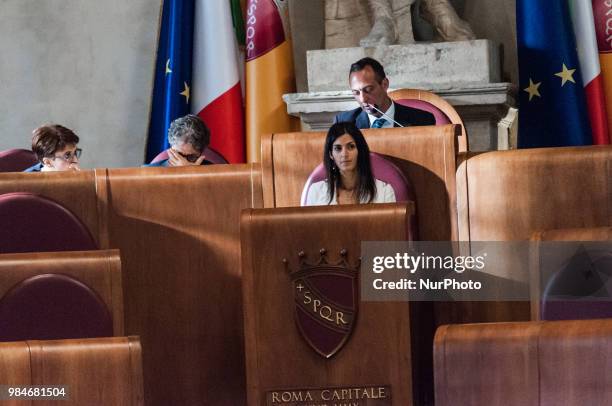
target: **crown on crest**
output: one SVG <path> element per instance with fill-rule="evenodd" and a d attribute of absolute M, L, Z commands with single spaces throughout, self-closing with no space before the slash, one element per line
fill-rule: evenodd
<path fill-rule="evenodd" d="M 348 260 L 348 251 L 344 248 L 339 251 L 340 258 L 336 261 L 330 261 L 328 258 L 328 251 L 324 247 L 319 250 L 319 258 L 313 262 L 309 262 L 306 257 L 307 257 L 306 253 L 303 250 L 297 253 L 299 264 L 298 269 L 294 270 L 290 270 L 289 261 L 286 257 L 282 261 L 287 271 L 292 274 L 307 270 L 312 270 L 318 268 L 326 268 L 348 270 L 355 272 L 357 272 L 360 266 L 361 258 L 357 259 L 356 264 L 351 265 Z"/>

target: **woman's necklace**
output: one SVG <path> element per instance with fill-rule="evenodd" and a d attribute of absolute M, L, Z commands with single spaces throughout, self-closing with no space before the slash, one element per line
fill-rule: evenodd
<path fill-rule="evenodd" d="M 339 187 L 338 189 L 337 204 L 354 204 L 358 203 L 356 195 L 357 179 L 355 173 L 351 173 L 346 176 L 342 175 L 341 184 L 343 185 L 350 184 L 351 186 L 350 188 L 344 187 Z"/>
<path fill-rule="evenodd" d="M 357 201 L 355 193 L 355 189 L 350 189 L 338 188 L 338 192 L 337 201 L 338 204 L 353 204 L 357 203 Z"/>

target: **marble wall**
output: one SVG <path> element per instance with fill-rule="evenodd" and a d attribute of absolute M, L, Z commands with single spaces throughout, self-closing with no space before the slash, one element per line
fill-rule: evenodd
<path fill-rule="evenodd" d="M 30 148 L 31 130 L 44 123 L 55 122 L 73 129 L 81 138 L 80 146 L 85 150 L 81 162 L 82 167 L 113 167 L 141 165 L 143 161 L 156 52 L 161 0 L 105 0 L 1 0 L 0 20 L 0 126 L 3 130 L 0 139 L 0 150 L 12 148 Z"/>

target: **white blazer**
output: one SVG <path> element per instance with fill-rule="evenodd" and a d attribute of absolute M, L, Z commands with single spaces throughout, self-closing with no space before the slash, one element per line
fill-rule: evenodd
<path fill-rule="evenodd" d="M 309 190 L 305 205 L 306 206 L 328 205 L 328 180 L 324 180 L 312 184 Z M 375 184 L 377 193 L 372 203 L 388 203 L 397 202 L 393 188 L 388 184 L 375 178 Z M 337 197 L 334 195 L 330 205 L 337 205 Z M 362 201 L 359 203 L 367 203 Z"/>

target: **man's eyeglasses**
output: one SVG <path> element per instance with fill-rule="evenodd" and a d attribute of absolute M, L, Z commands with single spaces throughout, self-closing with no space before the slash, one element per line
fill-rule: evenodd
<path fill-rule="evenodd" d="M 72 162 L 75 158 L 78 159 L 80 158 L 82 153 L 82 149 L 78 148 L 73 151 L 75 152 L 69 151 L 62 155 L 53 157 L 54 159 L 56 158 L 61 159 L 67 162 Z"/>

